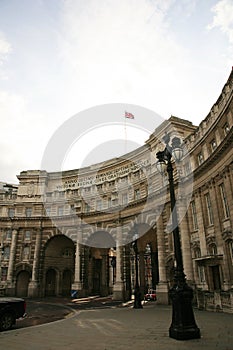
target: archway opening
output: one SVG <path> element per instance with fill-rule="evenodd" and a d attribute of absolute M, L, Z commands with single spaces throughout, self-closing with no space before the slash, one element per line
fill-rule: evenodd
<path fill-rule="evenodd" d="M 45 295 L 49 296 L 70 295 L 71 291 L 71 285 L 73 281 L 74 270 L 75 260 L 75 250 L 74 243 L 71 239 L 64 235 L 58 235 L 51 238 L 47 243 L 45 247 L 44 256 L 44 265 L 43 269 L 44 273 L 44 291 Z"/>
<path fill-rule="evenodd" d="M 21 297 L 27 297 L 28 295 L 28 287 L 30 278 L 30 274 L 28 271 L 24 270 L 23 270 L 19 272 L 16 279 L 16 296 Z"/>

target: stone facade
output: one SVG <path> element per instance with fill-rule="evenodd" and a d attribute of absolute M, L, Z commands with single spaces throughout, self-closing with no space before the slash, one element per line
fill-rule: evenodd
<path fill-rule="evenodd" d="M 143 146 L 121 158 L 116 158 L 81 169 L 54 173 L 34 170 L 20 172 L 18 186 L 0 183 L 0 257 L 1 261 L 0 280 L 0 292 L 4 295 L 32 296 L 70 295 L 72 289 L 79 292 L 79 296 L 113 294 L 114 299 L 127 300 L 131 298 L 135 282 L 135 258 L 132 243 L 137 237 L 140 291 L 145 293 L 148 288 L 157 288 L 158 303 L 168 303 L 168 288 L 172 285 L 174 266 L 174 252 L 167 178 L 160 175 L 156 167 L 156 152 L 165 147 L 161 140 L 165 132 L 182 138 L 185 152 L 182 162 L 174 166 L 175 185 L 184 270 L 188 282 L 193 286 L 198 307 L 203 309 L 233 312 L 233 238 L 232 229 L 233 207 L 233 180 L 232 176 L 233 162 L 233 73 L 231 73 L 218 99 L 205 119 L 196 127 L 190 122 L 173 116 L 158 127 Z"/>

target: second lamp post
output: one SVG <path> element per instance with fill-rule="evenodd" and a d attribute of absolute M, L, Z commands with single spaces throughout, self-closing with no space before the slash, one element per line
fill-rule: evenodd
<path fill-rule="evenodd" d="M 174 137 L 172 141 L 172 146 L 169 147 L 170 137 L 167 133 L 163 139 L 166 145 L 164 151 L 160 151 L 156 155 L 158 159 L 157 166 L 160 173 L 164 173 L 166 169 L 168 174 L 171 208 L 172 222 L 174 247 L 174 251 L 176 266 L 175 268 L 174 283 L 169 292 L 169 296 L 172 302 L 172 322 L 169 331 L 169 336 L 174 339 L 181 340 L 200 338 L 200 331 L 196 324 L 192 306 L 193 292 L 192 288 L 187 285 L 183 266 L 183 262 L 179 230 L 178 223 L 174 185 L 173 168 L 171 158 L 173 157 L 176 161 L 180 161 L 183 155 L 179 137 Z"/>
<path fill-rule="evenodd" d="M 138 243 L 138 235 L 139 234 L 135 233 L 134 238 L 134 240 L 132 244 L 134 250 L 135 260 L 135 279 L 134 296 L 134 308 L 139 309 L 143 308 L 141 301 L 141 293 L 139 285 L 138 272 L 138 246 L 137 241 Z"/>

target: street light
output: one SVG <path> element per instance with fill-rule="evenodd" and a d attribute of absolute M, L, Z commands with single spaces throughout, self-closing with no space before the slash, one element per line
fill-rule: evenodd
<path fill-rule="evenodd" d="M 195 320 L 192 306 L 193 292 L 192 288 L 187 285 L 183 267 L 183 262 L 179 230 L 178 224 L 174 186 L 173 169 L 171 158 L 173 157 L 176 161 L 180 161 L 183 155 L 180 139 L 178 137 L 174 137 L 172 141 L 172 146 L 169 146 L 170 136 L 166 133 L 163 139 L 166 145 L 164 151 L 157 152 L 156 156 L 158 157 L 157 167 L 158 171 L 163 174 L 167 171 L 168 175 L 170 195 L 171 204 L 172 222 L 175 258 L 176 264 L 174 278 L 174 284 L 169 291 L 169 296 L 172 302 L 172 322 L 169 331 L 169 337 L 179 340 L 193 339 L 200 338 L 200 330 L 197 326 Z"/>
<path fill-rule="evenodd" d="M 132 245 L 134 250 L 135 256 L 135 280 L 134 297 L 134 304 L 133 308 L 138 309 L 144 308 L 143 307 L 141 301 L 141 294 L 139 285 L 138 274 L 138 248 L 137 244 L 138 236 L 137 232 L 136 232 L 133 238 L 134 238 Z"/>

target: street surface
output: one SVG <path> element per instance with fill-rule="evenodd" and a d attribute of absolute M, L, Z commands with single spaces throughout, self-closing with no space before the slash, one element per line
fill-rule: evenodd
<path fill-rule="evenodd" d="M 28 301 L 28 308 L 32 310 L 31 317 L 36 317 L 38 313 L 43 311 L 44 319 L 51 321 L 51 315 L 56 318 L 60 314 L 64 318 L 55 322 L 37 325 L 32 327 L 26 326 L 22 328 L 18 325 L 12 330 L 0 333 L 0 349 L 7 350 L 117 350 L 137 350 L 141 349 L 150 350 L 218 350 L 233 350 L 233 314 L 220 313 L 194 310 L 197 324 L 201 331 L 201 339 L 179 341 L 169 338 L 168 331 L 171 321 L 171 307 L 167 306 L 159 305 L 155 302 L 149 302 L 144 305 L 143 309 L 133 309 L 131 304 L 123 306 L 105 299 L 100 299 L 96 298 L 95 300 L 83 300 L 76 301 L 60 299 L 46 299 L 36 305 L 38 301 Z"/>

